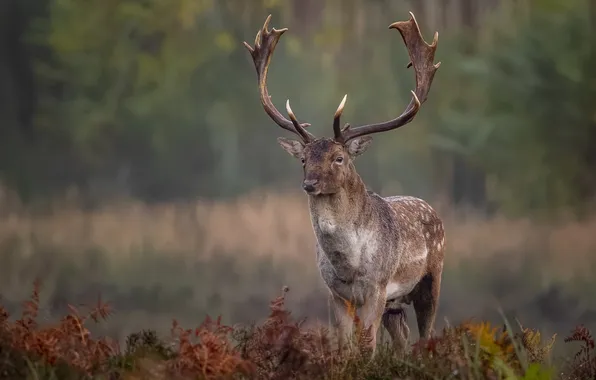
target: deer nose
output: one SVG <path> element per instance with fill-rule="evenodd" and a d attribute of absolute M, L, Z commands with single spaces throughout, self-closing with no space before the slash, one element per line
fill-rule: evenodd
<path fill-rule="evenodd" d="M 307 193 L 314 192 L 315 190 L 315 186 L 319 181 L 315 179 L 316 180 L 304 180 L 303 183 L 302 188 L 303 186 L 304 191 L 309 192 Z"/>

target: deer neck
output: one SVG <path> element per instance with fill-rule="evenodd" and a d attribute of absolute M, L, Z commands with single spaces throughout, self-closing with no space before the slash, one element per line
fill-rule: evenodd
<path fill-rule="evenodd" d="M 314 229 L 317 234 L 338 234 L 362 226 L 366 226 L 370 220 L 370 208 L 368 207 L 369 199 L 365 184 L 358 174 L 353 174 L 340 191 L 334 194 L 319 196 L 309 196 L 309 203 L 311 219 Z"/>

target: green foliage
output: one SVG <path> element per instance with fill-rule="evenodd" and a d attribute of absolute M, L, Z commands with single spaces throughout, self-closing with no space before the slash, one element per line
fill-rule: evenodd
<path fill-rule="evenodd" d="M 596 64 L 596 42 L 591 38 L 593 21 L 588 2 L 578 0 L 566 2 L 535 2 L 529 15 L 521 14 L 514 18 L 501 16 L 495 24 L 488 39 L 477 44 L 477 54 L 472 57 L 461 57 L 458 75 L 451 82 L 458 81 L 468 91 L 456 93 L 454 99 L 444 106 L 451 108 L 451 117 L 445 119 L 446 125 L 439 126 L 436 141 L 441 148 L 465 157 L 485 169 L 492 185 L 489 196 L 507 211 L 520 214 L 529 210 L 554 211 L 567 208 L 579 211 L 594 197 L 596 186 L 593 175 L 596 159 L 593 148 L 596 138 L 596 122 L 592 107 L 596 100 L 596 85 L 593 68 Z"/>
<path fill-rule="evenodd" d="M 65 129 L 85 167 L 93 171 L 132 170 L 131 176 L 142 176 L 136 179 L 159 193 L 159 183 L 176 182 L 176 176 L 189 172 L 197 162 L 206 161 L 211 153 L 207 150 L 196 150 L 192 142 L 209 137 L 209 127 L 203 124 L 195 125 L 197 96 L 193 93 L 195 82 L 192 77 L 197 71 L 208 70 L 214 61 L 226 60 L 230 52 L 230 36 L 217 31 L 208 25 L 213 5 L 207 1 L 192 2 L 181 0 L 167 3 L 153 1 L 142 4 L 136 1 L 98 3 L 94 5 L 72 1 L 55 1 L 51 3 L 49 24 L 39 30 L 36 40 L 52 50 L 52 62 L 40 62 L 37 71 L 48 87 L 61 87 L 61 96 L 56 99 L 52 93 L 42 101 L 41 114 L 56 127 Z M 185 185 L 191 187 L 183 191 L 197 191 L 197 182 Z M 138 173 L 142 164 L 152 173 Z M 109 162 L 110 155 L 121 162 Z M 177 166 L 179 170 L 172 173 L 171 166 Z M 205 42 L 216 40 L 215 44 Z"/>
<path fill-rule="evenodd" d="M 71 0 L 23 1 L 5 13 L 23 16 L 3 25 L 20 49 L 12 54 L 11 44 L 0 41 L 0 64 L 0 94 L 16 94 L 0 107 L 0 178 L 18 189 L 22 196 L 45 195 L 76 185 L 92 199 L 126 194 L 150 200 L 195 196 L 226 197 L 282 182 L 295 182 L 301 171 L 275 144 L 275 137 L 283 133 L 266 117 L 259 103 L 254 70 L 241 41 L 251 42 L 268 13 L 273 13 L 272 27 L 289 27 L 275 54 L 269 76 L 271 99 L 283 112 L 283 101 L 289 97 L 300 120 L 311 122 L 314 134 L 331 134 L 330 116 L 344 93 L 349 94 L 344 120 L 354 125 L 394 118 L 408 102 L 413 82 L 412 71 L 404 69 L 408 57 L 398 36 L 379 26 L 380 19 L 387 23 L 407 17 L 408 4 L 362 0 L 310 2 L 298 10 L 296 3 L 267 0 L 257 2 L 200 0 L 79 2 Z M 357 163 L 369 186 L 379 191 L 411 193 L 425 197 L 445 195 L 452 199 L 476 199 L 518 214 L 539 211 L 554 212 L 567 208 L 580 213 L 595 196 L 596 132 L 593 105 L 596 100 L 596 47 L 592 35 L 596 12 L 588 0 L 515 2 L 500 0 L 495 10 L 475 16 L 473 33 L 461 29 L 455 13 L 467 14 L 466 2 L 453 6 L 429 0 L 414 7 L 425 38 L 429 41 L 437 28 L 441 36 L 436 59 L 442 62 L 427 104 L 411 126 L 375 139 L 374 148 Z M 440 26 L 433 25 L 440 13 L 445 18 Z M 427 12 L 432 3 L 437 12 Z"/>

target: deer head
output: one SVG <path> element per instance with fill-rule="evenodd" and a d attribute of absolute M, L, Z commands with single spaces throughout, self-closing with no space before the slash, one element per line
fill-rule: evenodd
<path fill-rule="evenodd" d="M 439 33 L 435 33 L 431 46 L 424 41 L 414 15 L 410 12 L 410 20 L 392 23 L 389 29 L 397 29 L 400 33 L 408 51 L 410 62 L 407 67 L 414 66 L 416 87 L 412 94 L 412 99 L 401 115 L 394 119 L 379 123 L 352 127 L 348 124 L 340 127 L 340 120 L 347 98 L 345 94 L 334 116 L 333 126 L 334 138 L 317 138 L 307 131 L 310 123 L 300 123 L 290 107 L 289 99 L 286 103 L 286 110 L 290 119 L 285 118 L 273 105 L 269 96 L 266 83 L 268 67 L 274 50 L 282 34 L 288 30 L 288 28 L 267 30 L 272 15 L 268 16 L 261 30 L 257 33 L 254 48 L 244 42 L 252 57 L 257 73 L 261 102 L 267 114 L 282 128 L 296 134 L 300 140 L 279 137 L 278 141 L 284 150 L 301 161 L 304 169 L 303 189 L 311 195 L 329 195 L 339 192 L 351 178 L 357 176 L 353 162 L 354 158 L 363 153 L 372 141 L 371 134 L 392 130 L 407 124 L 413 120 L 422 104 L 426 101 L 434 76 L 441 63 L 433 64 Z"/>

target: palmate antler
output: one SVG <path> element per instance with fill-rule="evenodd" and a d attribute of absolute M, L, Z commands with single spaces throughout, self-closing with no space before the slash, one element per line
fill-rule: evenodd
<path fill-rule="evenodd" d="M 302 138 L 305 143 L 313 140 L 314 136 L 304 129 L 311 125 L 307 123 L 300 124 L 291 109 L 288 100 L 286 104 L 286 108 L 291 120 L 286 119 L 276 108 L 272 103 L 267 88 L 267 74 L 270 61 L 275 48 L 282 34 L 289 29 L 285 28 L 278 30 L 274 28 L 269 32 L 268 27 L 271 17 L 269 14 L 262 28 L 256 35 L 254 48 L 250 46 L 247 42 L 243 42 L 245 46 L 251 54 L 257 73 L 261 102 L 266 112 L 280 127 L 297 134 Z"/>
<path fill-rule="evenodd" d="M 398 128 L 411 122 L 417 113 L 420 107 L 426 100 L 436 71 L 441 63 L 434 64 L 434 57 L 438 40 L 438 32 L 435 33 L 432 44 L 428 45 L 423 38 L 413 13 L 409 12 L 411 17 L 408 21 L 396 22 L 390 25 L 389 29 L 397 29 L 400 33 L 408 51 L 410 62 L 407 67 L 413 66 L 415 71 L 416 87 L 412 93 L 413 97 L 403 113 L 395 119 L 380 123 L 360 126 L 353 128 L 348 124 L 342 128 L 340 126 L 340 120 L 347 98 L 347 94 L 343 99 L 334 116 L 334 139 L 341 143 L 345 143 L 354 138 L 374 133 L 383 132 Z M 288 28 L 267 30 L 272 15 L 269 14 L 261 30 L 257 33 L 254 48 L 244 41 L 244 44 L 251 54 L 257 73 L 261 101 L 266 112 L 279 126 L 300 136 L 306 144 L 316 138 L 305 129 L 311 124 L 305 123 L 300 124 L 290 107 L 289 99 L 285 105 L 291 121 L 287 119 L 274 107 L 268 93 L 266 81 L 269 63 L 274 50 L 282 34 L 289 29 Z"/>
<path fill-rule="evenodd" d="M 390 29 L 397 29 L 400 33 L 406 46 L 410 58 L 410 62 L 407 67 L 413 66 L 415 71 L 416 89 L 412 93 L 413 97 L 403 113 L 394 119 L 381 123 L 359 126 L 352 129 L 348 123 L 344 128 L 340 128 L 340 119 L 346 101 L 347 95 L 345 95 L 334 116 L 334 122 L 333 127 L 335 140 L 343 143 L 360 136 L 387 131 L 398 128 L 412 121 L 417 113 L 420 107 L 426 100 L 435 74 L 441 63 L 434 64 L 434 57 L 438 41 L 438 32 L 435 32 L 433 41 L 430 46 L 424 41 L 417 23 L 414 14 L 410 11 L 411 20 L 396 22 L 389 26 Z"/>

